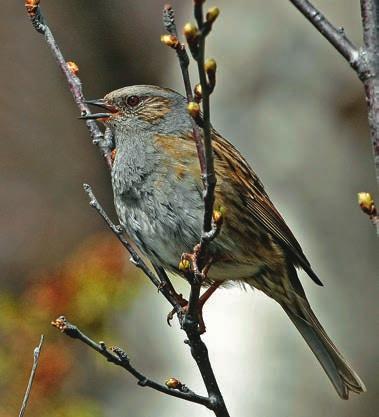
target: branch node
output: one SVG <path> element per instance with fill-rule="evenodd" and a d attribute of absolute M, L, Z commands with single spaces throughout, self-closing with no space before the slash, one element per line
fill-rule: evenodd
<path fill-rule="evenodd" d="M 178 379 L 172 377 L 165 381 L 165 385 L 169 388 L 172 389 L 174 389 L 182 391 L 184 386 Z"/>
<path fill-rule="evenodd" d="M 60 317 L 50 323 L 56 328 L 63 333 L 67 334 L 69 337 L 74 338 L 78 338 L 79 336 L 79 332 L 77 327 L 68 322 L 66 318 L 64 316 L 60 316 Z"/>

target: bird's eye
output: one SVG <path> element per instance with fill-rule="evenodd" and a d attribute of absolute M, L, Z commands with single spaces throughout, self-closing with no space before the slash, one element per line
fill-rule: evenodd
<path fill-rule="evenodd" d="M 127 98 L 127 104 L 132 107 L 137 106 L 139 104 L 140 100 L 138 96 L 132 95 Z"/>

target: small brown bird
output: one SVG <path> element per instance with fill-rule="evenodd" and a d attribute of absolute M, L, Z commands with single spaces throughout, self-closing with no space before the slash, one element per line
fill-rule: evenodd
<path fill-rule="evenodd" d="M 116 210 L 122 225 L 144 254 L 167 270 L 179 274 L 178 263 L 183 253 L 190 253 L 199 241 L 203 215 L 202 185 L 199 164 L 186 99 L 174 91 L 154 86 L 141 85 L 119 89 L 92 103 L 104 108 L 109 112 L 88 115 L 83 118 L 100 119 L 112 130 L 116 149 L 112 171 L 112 180 Z M 302 268 L 316 284 L 323 285 L 312 269 L 299 244 L 266 193 L 260 180 L 241 154 L 224 137 L 212 130 L 215 171 L 218 179 L 215 194 L 215 207 L 224 207 L 227 212 L 219 235 L 210 245 L 212 265 L 207 276 L 207 297 L 220 285 L 238 282 L 259 289 L 279 303 L 301 334 L 321 364 L 341 398 L 347 399 L 350 391 L 358 393 L 365 391 L 364 384 L 338 351 L 313 313 L 297 275 L 296 268 Z"/>

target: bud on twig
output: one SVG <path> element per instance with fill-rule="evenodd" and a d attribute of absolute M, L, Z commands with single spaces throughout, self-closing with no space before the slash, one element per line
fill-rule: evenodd
<path fill-rule="evenodd" d="M 190 115 L 195 119 L 199 117 L 200 115 L 200 107 L 198 103 L 194 102 L 189 102 L 187 106 L 187 109 Z"/>
<path fill-rule="evenodd" d="M 204 68 L 208 75 L 210 73 L 215 73 L 217 68 L 217 64 L 215 60 L 212 58 L 208 59 L 207 59 L 204 65 Z"/>
<path fill-rule="evenodd" d="M 25 3 L 25 5 L 27 12 L 32 19 L 35 15 L 40 2 L 40 0 L 26 0 Z"/>
<path fill-rule="evenodd" d="M 370 193 L 366 192 L 362 192 L 358 193 L 358 202 L 362 211 L 366 214 L 370 216 L 376 216 L 377 212 L 375 204 L 373 199 Z"/>
<path fill-rule="evenodd" d="M 173 389 L 182 390 L 180 389 L 184 386 L 183 385 L 180 381 L 175 378 L 170 377 L 165 383 L 165 384 L 168 388 Z"/>
<path fill-rule="evenodd" d="M 199 83 L 195 85 L 194 90 L 195 101 L 199 103 L 201 101 L 202 97 L 202 88 L 200 83 Z"/>
<path fill-rule="evenodd" d="M 226 211 L 224 207 L 220 206 L 219 208 L 214 210 L 213 213 L 212 217 L 214 222 L 216 225 L 217 226 L 221 226 L 223 222 L 225 213 Z"/>
<path fill-rule="evenodd" d="M 180 43 L 176 36 L 166 34 L 161 36 L 161 42 L 170 47 L 174 49 L 178 49 L 180 45 Z"/>
<path fill-rule="evenodd" d="M 62 316 L 58 318 L 51 322 L 51 325 L 55 327 L 62 332 L 64 332 L 65 331 L 67 327 L 67 323 L 65 319 Z"/>
<path fill-rule="evenodd" d="M 199 34 L 198 28 L 192 23 L 189 22 L 185 24 L 185 25 L 183 28 L 183 33 L 187 40 L 187 42 L 194 42 L 194 40 L 198 38 Z"/>
<path fill-rule="evenodd" d="M 209 93 L 212 93 L 215 87 L 216 81 L 216 72 L 217 66 L 216 61 L 212 58 L 208 59 L 207 59 L 204 65 L 204 68 L 207 74 L 208 80 Z"/>
<path fill-rule="evenodd" d="M 185 272 L 189 270 L 191 265 L 189 260 L 185 259 L 182 259 L 179 263 L 178 267 L 180 271 Z"/>
<path fill-rule="evenodd" d="M 220 11 L 219 8 L 215 7 L 213 7 L 209 9 L 206 15 L 206 21 L 211 24 L 216 20 L 219 15 Z"/>
<path fill-rule="evenodd" d="M 68 61 L 67 64 L 68 69 L 75 75 L 77 75 L 79 72 L 79 68 L 76 63 L 72 61 Z"/>

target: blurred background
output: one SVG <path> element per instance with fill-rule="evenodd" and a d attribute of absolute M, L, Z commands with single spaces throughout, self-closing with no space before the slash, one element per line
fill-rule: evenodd
<path fill-rule="evenodd" d="M 377 288 L 379 264 L 378 241 L 373 227 L 356 205 L 357 191 L 377 192 L 362 86 L 349 66 L 288 1 L 272 2 L 261 0 L 218 0 L 205 6 L 219 5 L 221 14 L 208 41 L 207 55 L 218 61 L 218 83 L 212 99 L 212 123 L 243 152 L 263 181 L 269 193 L 303 247 L 325 287 L 317 287 L 301 272 L 311 304 L 327 331 L 367 385 L 368 392 L 344 402 L 338 398 L 315 358 L 278 306 L 257 291 L 219 290 L 204 310 L 208 330 L 204 338 L 231 416 L 349 417 L 378 415 Z M 18 413 L 32 362 L 32 352 L 43 332 L 46 337 L 28 411 L 29 416 L 147 417 L 152 415 L 205 417 L 212 414 L 203 408 L 137 386 L 129 375 L 109 365 L 101 357 L 51 328 L 50 321 L 63 313 L 95 339 L 125 347 L 136 367 L 160 382 L 175 376 L 197 392 L 204 392 L 201 380 L 176 322 L 171 329 L 164 322 L 169 306 L 127 260 L 125 253 L 87 202 L 81 183 L 90 182 L 103 205 L 113 214 L 109 176 L 97 149 L 92 145 L 65 82 L 41 36 L 32 29 L 21 0 L 2 3 L 4 18 L 0 27 L 1 68 L 0 122 L 2 127 L 0 233 L 1 292 L 0 297 L 0 417 L 14 416 Z M 159 84 L 184 92 L 174 52 L 160 44 L 162 1 L 67 0 L 63 2 L 43 2 L 43 11 L 67 59 L 78 63 L 86 97 L 97 98 L 114 89 L 131 84 Z M 354 0 L 319 0 L 317 4 L 336 26 L 343 26 L 354 43 L 361 44 L 360 3 Z M 179 27 L 192 18 L 192 1 L 173 1 Z M 186 283 L 175 281 L 186 295 Z"/>

